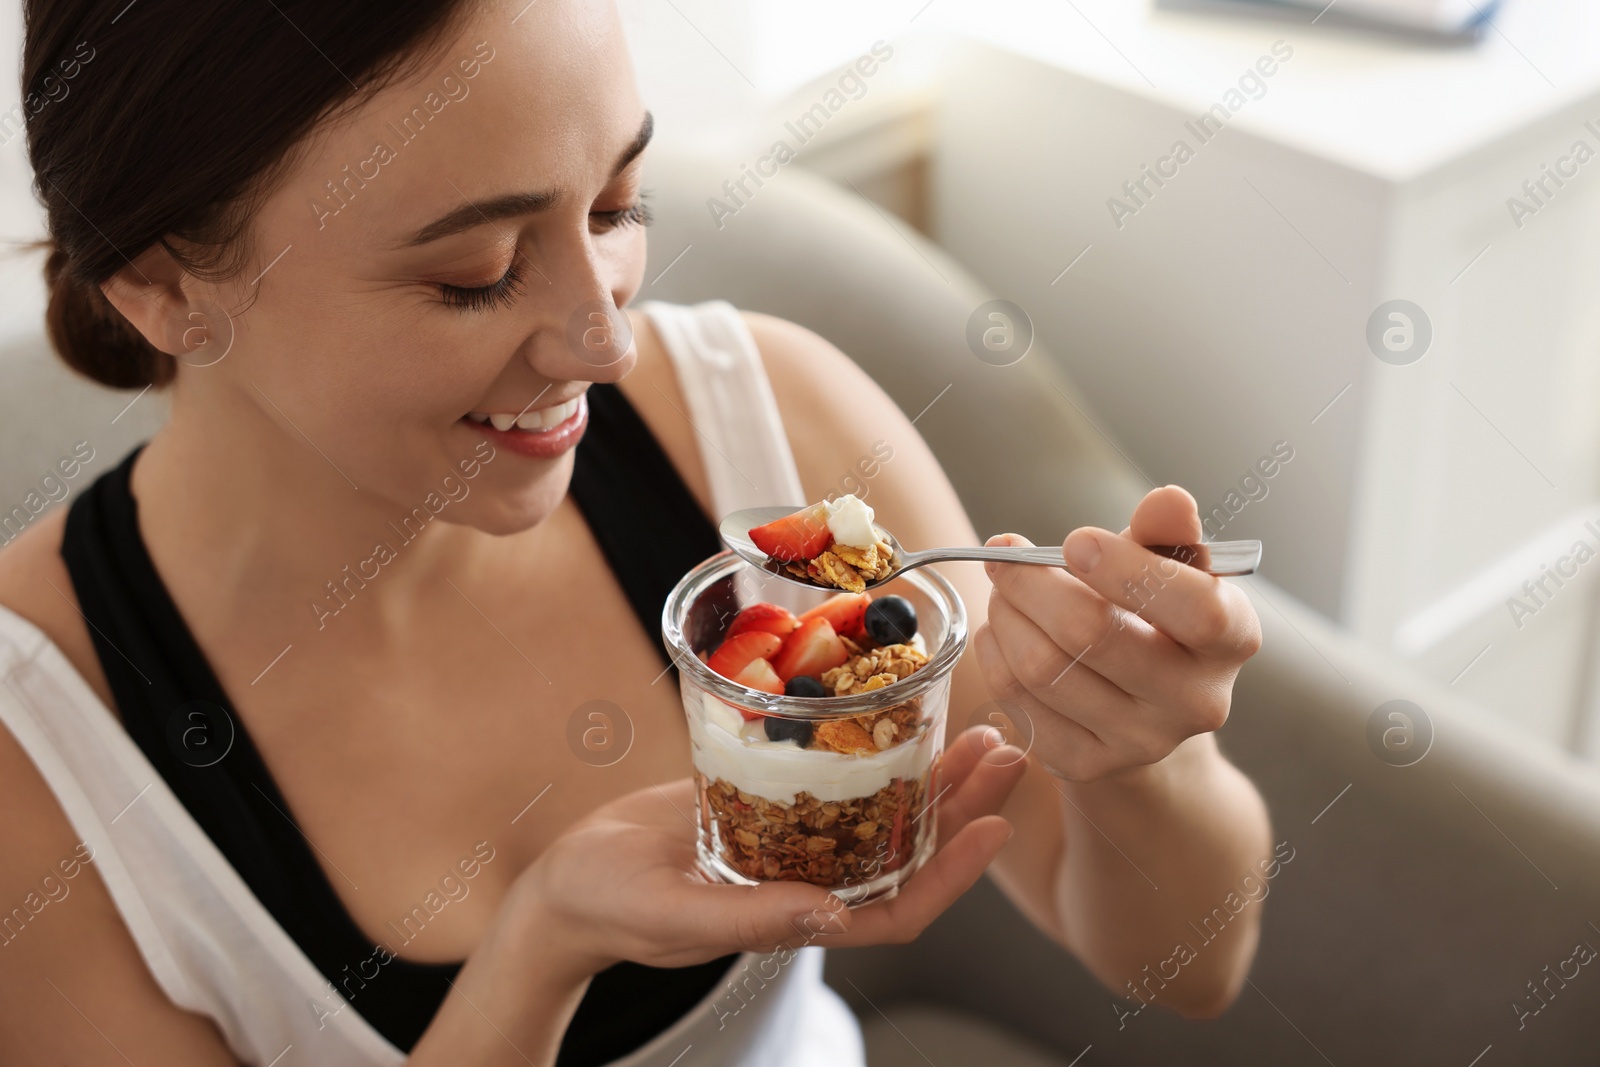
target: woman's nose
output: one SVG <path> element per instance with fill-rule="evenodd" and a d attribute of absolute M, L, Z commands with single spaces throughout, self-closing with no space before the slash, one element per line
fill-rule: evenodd
<path fill-rule="evenodd" d="M 612 273 L 584 241 L 585 248 L 557 261 L 540 265 L 551 283 L 544 294 L 542 324 L 526 349 L 527 360 L 542 376 L 555 380 L 617 381 L 631 371 L 635 359 L 632 331 L 628 316 L 617 307 L 617 296 L 624 295 L 621 278 L 611 279 Z"/>
<path fill-rule="evenodd" d="M 603 296 L 580 304 L 568 318 L 565 340 L 567 350 L 585 366 L 595 381 L 613 381 L 622 377 L 631 369 L 633 348 L 632 330 L 628 317 L 618 308 L 609 292 Z"/>

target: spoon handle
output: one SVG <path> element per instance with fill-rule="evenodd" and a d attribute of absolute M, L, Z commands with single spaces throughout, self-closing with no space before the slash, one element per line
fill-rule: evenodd
<path fill-rule="evenodd" d="M 1150 551 L 1216 576 L 1238 576 L 1254 573 L 1260 562 L 1263 547 L 1259 540 L 1241 540 L 1192 545 L 1162 546 L 1144 546 Z M 975 546 L 940 549 L 904 554 L 904 565 L 908 568 L 949 561 L 975 561 L 1031 564 L 1070 568 L 1059 546 Z"/>

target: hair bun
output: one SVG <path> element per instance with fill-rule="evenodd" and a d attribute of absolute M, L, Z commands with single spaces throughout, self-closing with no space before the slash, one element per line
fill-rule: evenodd
<path fill-rule="evenodd" d="M 46 318 L 47 334 L 60 356 L 72 369 L 100 384 L 118 389 L 134 389 L 168 384 L 175 374 L 175 359 L 151 346 L 123 315 L 107 301 L 99 286 L 79 279 L 71 268 L 69 256 L 51 240 L 44 270 L 50 295 Z"/>

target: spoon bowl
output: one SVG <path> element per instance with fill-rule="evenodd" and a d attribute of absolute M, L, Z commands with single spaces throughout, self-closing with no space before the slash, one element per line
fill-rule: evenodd
<path fill-rule="evenodd" d="M 893 549 L 891 570 L 881 579 L 865 581 L 867 591 L 892 581 L 903 572 L 930 564 L 954 561 L 975 561 L 1030 564 L 1070 568 L 1059 546 L 964 546 L 907 552 L 887 529 L 873 523 L 880 535 Z M 834 588 L 791 574 L 780 561 L 772 559 L 751 540 L 748 531 L 799 511 L 802 507 L 772 506 L 738 510 L 724 517 L 719 525 L 719 537 L 735 554 L 753 566 L 789 582 L 810 588 Z M 1262 557 L 1262 543 L 1255 539 L 1194 544 L 1144 546 L 1147 550 L 1215 576 L 1241 576 L 1255 573 Z"/>

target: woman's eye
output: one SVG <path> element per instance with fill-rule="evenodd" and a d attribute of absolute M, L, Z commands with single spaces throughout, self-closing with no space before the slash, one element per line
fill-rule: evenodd
<path fill-rule="evenodd" d="M 650 195 L 648 191 L 641 193 L 639 199 L 627 208 L 609 211 L 598 211 L 590 213 L 592 227 L 602 232 L 634 225 L 649 226 L 654 219 L 645 199 Z"/>
<path fill-rule="evenodd" d="M 497 281 L 487 286 L 477 287 L 464 287 L 435 282 L 440 292 L 442 301 L 448 306 L 467 311 L 482 311 L 498 306 L 510 306 L 521 291 L 522 276 L 518 259 L 514 258 L 504 275 Z"/>

